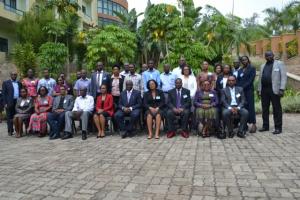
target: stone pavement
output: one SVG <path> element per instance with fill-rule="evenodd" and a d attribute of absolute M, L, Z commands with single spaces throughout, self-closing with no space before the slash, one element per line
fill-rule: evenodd
<path fill-rule="evenodd" d="M 300 199 L 300 115 L 284 115 L 284 134 L 275 136 L 270 133 L 257 133 L 249 136 L 245 139 L 234 138 L 221 141 L 215 138 L 209 138 L 203 139 L 195 136 L 185 139 L 178 137 L 169 140 L 164 136 L 159 140 L 147 140 L 145 135 L 122 140 L 116 135 L 100 139 L 90 136 L 87 141 L 82 141 L 79 135 L 72 139 L 64 141 L 60 140 L 50 141 L 46 138 L 39 138 L 32 136 L 19 139 L 7 136 L 5 124 L 0 124 L 0 199 L 43 199 L 47 200 L 56 199 L 111 199 L 126 200 L 147 199 L 177 200 L 239 199 Z"/>

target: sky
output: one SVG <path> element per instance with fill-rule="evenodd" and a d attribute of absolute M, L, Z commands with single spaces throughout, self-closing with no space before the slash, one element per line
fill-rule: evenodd
<path fill-rule="evenodd" d="M 234 15 L 236 15 L 242 18 L 248 18 L 252 16 L 254 12 L 255 13 L 259 14 L 260 18 L 259 19 L 259 23 L 263 23 L 264 14 L 261 12 L 265 9 L 271 7 L 275 7 L 279 9 L 280 9 L 286 4 L 292 0 L 193 0 L 196 6 L 201 6 L 203 7 L 208 4 L 215 7 L 224 14 L 227 14 L 232 12 L 233 2 L 234 1 Z M 147 0 L 128 0 L 129 6 L 129 10 L 133 8 L 135 8 L 137 11 L 139 13 L 144 11 L 147 5 Z M 177 5 L 177 0 L 151 0 L 152 4 L 165 3 L 175 5 Z M 142 17 L 138 19 L 140 20 L 144 17 Z"/>

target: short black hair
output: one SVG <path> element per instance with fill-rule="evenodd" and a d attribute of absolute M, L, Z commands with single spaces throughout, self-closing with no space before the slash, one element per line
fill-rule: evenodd
<path fill-rule="evenodd" d="M 116 66 L 120 71 L 120 66 L 118 64 L 114 64 L 112 67 L 113 70 Z"/>
<path fill-rule="evenodd" d="M 189 71 L 189 75 L 193 74 L 192 73 L 192 70 L 191 69 L 188 65 L 184 65 L 182 68 L 182 70 L 181 74 L 184 75 L 184 68 L 187 67 L 188 67 Z"/>
<path fill-rule="evenodd" d="M 49 91 L 45 86 L 41 86 L 38 90 L 38 94 L 40 95 L 41 89 L 44 88 L 46 92 L 47 95 L 49 92 Z"/>
<path fill-rule="evenodd" d="M 158 87 L 158 83 L 154 80 L 152 79 L 148 81 L 147 84 L 147 89 L 150 90 L 150 83 L 152 80 L 155 84 L 156 90 Z"/>

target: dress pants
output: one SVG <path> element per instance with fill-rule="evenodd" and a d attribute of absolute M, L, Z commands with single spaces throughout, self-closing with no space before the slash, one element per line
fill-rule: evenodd
<path fill-rule="evenodd" d="M 18 100 L 14 99 L 11 105 L 9 105 L 6 109 L 7 125 L 8 131 L 9 133 L 13 133 L 14 132 L 13 125 L 13 120 L 14 116 L 16 113 L 15 109 L 16 101 Z"/>
<path fill-rule="evenodd" d="M 190 110 L 189 109 L 185 109 L 177 116 L 180 116 L 181 124 L 181 129 L 186 132 L 188 129 L 188 122 L 190 114 Z M 169 132 L 172 132 L 176 130 L 175 125 L 174 123 L 176 119 L 176 115 L 174 111 L 171 109 L 170 108 L 167 112 L 168 129 Z"/>
<path fill-rule="evenodd" d="M 125 113 L 124 111 L 120 110 L 119 109 L 115 115 L 115 119 L 116 123 L 118 123 L 120 131 L 125 131 L 132 132 L 133 130 L 133 128 L 136 122 L 139 120 L 140 114 L 141 111 L 139 109 L 135 109 L 129 113 Z M 124 118 L 126 116 L 130 116 L 130 119 L 127 126 L 126 126 Z"/>
<path fill-rule="evenodd" d="M 60 131 L 64 125 L 65 121 L 65 112 L 60 113 L 56 113 L 55 112 L 51 113 L 48 113 L 47 120 L 50 126 L 50 129 L 51 131 L 49 135 L 51 137 L 59 137 L 60 135 Z"/>
<path fill-rule="evenodd" d="M 256 118 L 255 107 L 254 92 L 251 88 L 250 90 L 244 90 L 245 97 L 247 101 L 246 105 L 245 103 L 245 108 L 249 113 L 248 120 L 247 122 L 252 124 L 256 124 Z"/>
<path fill-rule="evenodd" d="M 233 114 L 230 109 L 224 109 L 222 113 L 224 125 L 227 126 L 229 132 L 231 132 L 233 131 L 233 127 L 232 120 Z M 248 111 L 246 109 L 242 108 L 239 111 L 238 109 L 239 119 L 240 123 L 238 129 L 239 132 L 243 132 L 245 127 L 247 124 L 248 115 Z"/>
<path fill-rule="evenodd" d="M 280 96 L 273 93 L 273 92 L 272 88 L 270 88 L 262 87 L 261 96 L 262 113 L 263 123 L 263 127 L 267 129 L 269 129 L 269 113 L 270 103 L 272 103 L 273 112 L 273 116 L 275 127 L 275 129 L 278 129 L 282 131 L 282 109 L 281 105 Z"/>
<path fill-rule="evenodd" d="M 73 111 L 67 111 L 65 115 L 65 130 L 63 131 L 70 133 L 72 133 L 72 120 L 73 120 L 75 116 Z M 88 127 L 89 119 L 92 113 L 87 111 L 83 111 L 81 114 L 80 118 L 81 122 L 81 125 L 82 131 L 87 131 L 88 129 Z"/>

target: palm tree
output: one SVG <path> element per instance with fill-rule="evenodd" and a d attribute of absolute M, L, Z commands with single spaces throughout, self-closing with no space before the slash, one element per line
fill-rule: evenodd
<path fill-rule="evenodd" d="M 134 7 L 132 10 L 131 10 L 127 13 L 122 13 L 115 11 L 114 12 L 119 18 L 122 22 L 122 26 L 130 31 L 135 33 L 137 31 L 137 27 L 138 17 L 144 14 L 145 13 L 139 13 L 138 15 Z"/>

